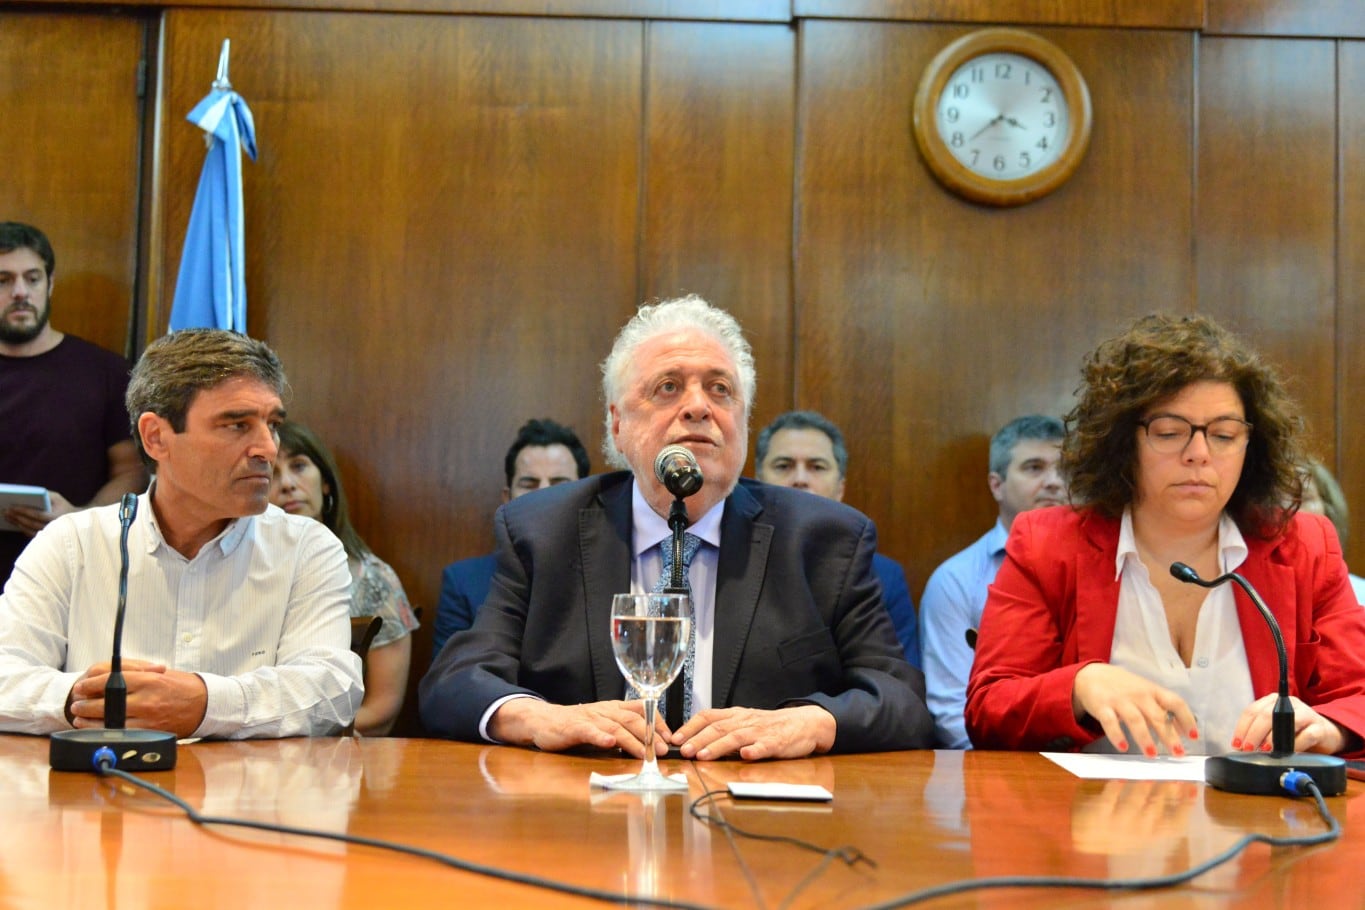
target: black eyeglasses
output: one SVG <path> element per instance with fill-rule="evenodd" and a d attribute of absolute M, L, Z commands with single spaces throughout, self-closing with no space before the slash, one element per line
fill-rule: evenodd
<path fill-rule="evenodd" d="M 1145 431 L 1148 443 L 1154 451 L 1163 454 L 1178 454 L 1184 451 L 1196 432 L 1203 432 L 1210 453 L 1216 455 L 1232 454 L 1244 450 L 1248 443 L 1253 425 L 1238 418 L 1220 418 L 1203 425 L 1195 425 L 1185 418 L 1174 415 L 1161 415 L 1137 422 Z"/>

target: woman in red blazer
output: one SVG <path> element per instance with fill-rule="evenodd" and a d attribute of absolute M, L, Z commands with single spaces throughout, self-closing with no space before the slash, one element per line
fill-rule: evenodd
<path fill-rule="evenodd" d="M 1081 505 L 1037 510 L 1017 517 L 983 615 L 965 711 L 969 736 L 979 748 L 1046 750 L 1102 749 L 1174 754 L 1268 750 L 1279 667 L 1270 630 L 1241 589 L 1228 584 L 1210 591 L 1174 579 L 1169 566 L 1183 561 L 1207 580 L 1237 570 L 1258 590 L 1280 623 L 1288 651 L 1297 750 L 1359 755 L 1365 748 L 1365 612 L 1354 598 L 1335 532 L 1325 518 L 1296 513 L 1301 491 L 1297 412 L 1274 372 L 1236 338 L 1205 317 L 1146 316 L 1088 356 L 1062 456 L 1073 500 Z"/>

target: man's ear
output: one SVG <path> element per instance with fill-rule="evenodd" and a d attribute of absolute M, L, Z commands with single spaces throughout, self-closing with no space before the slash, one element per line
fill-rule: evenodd
<path fill-rule="evenodd" d="M 995 500 L 1000 503 L 1003 499 L 1003 490 L 1004 479 L 1000 474 L 993 472 L 988 472 L 988 485 Z"/>
<path fill-rule="evenodd" d="M 143 449 L 152 460 L 160 462 L 167 453 L 168 441 L 170 435 L 174 432 L 168 421 L 151 412 L 144 412 L 138 417 L 137 426 Z"/>

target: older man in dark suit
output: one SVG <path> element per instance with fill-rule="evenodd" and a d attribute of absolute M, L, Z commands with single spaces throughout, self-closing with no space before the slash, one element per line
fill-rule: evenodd
<path fill-rule="evenodd" d="M 674 731 L 659 720 L 660 733 L 687 758 L 787 758 L 827 752 L 917 748 L 933 744 L 933 724 L 924 702 L 923 677 L 904 660 L 871 569 L 877 536 L 869 519 L 844 505 L 783 488 L 738 479 L 747 455 L 747 420 L 755 384 L 752 354 L 735 319 L 695 296 L 643 307 L 623 329 L 603 367 L 608 460 L 630 470 L 566 484 L 507 504 L 497 512 L 498 566 L 487 601 L 471 629 L 454 636 L 420 686 L 421 712 L 428 730 L 441 736 L 561 749 L 584 745 L 619 749 L 642 757 L 645 728 L 640 701 L 624 701 L 625 684 L 612 655 L 609 616 L 613 593 L 650 590 L 660 575 L 671 495 L 652 473 L 655 456 L 667 445 L 682 444 L 695 455 L 706 481 L 686 502 L 691 532 L 702 541 L 689 570 L 696 625 L 695 668 L 689 683 L 692 714 Z"/>

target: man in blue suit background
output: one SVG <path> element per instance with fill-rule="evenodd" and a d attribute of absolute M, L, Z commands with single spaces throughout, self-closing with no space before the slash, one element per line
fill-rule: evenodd
<path fill-rule="evenodd" d="M 780 415 L 759 432 L 756 447 L 756 476 L 761 481 L 803 490 L 842 502 L 848 465 L 848 452 L 844 437 L 838 426 L 820 413 L 812 411 L 789 411 Z M 874 553 L 873 568 L 882 587 L 883 599 L 907 659 L 916 668 L 921 668 L 921 659 L 917 617 L 904 572 L 900 564 L 881 553 Z"/>
<path fill-rule="evenodd" d="M 528 420 L 519 430 L 505 457 L 506 485 L 502 492 L 502 503 L 543 488 L 586 477 L 591 471 L 588 453 L 573 430 L 547 418 Z M 451 635 L 472 625 L 476 612 L 487 597 L 490 583 L 496 567 L 496 554 L 490 553 L 450 563 L 443 571 L 441 592 L 434 627 L 432 657 L 433 661 Z"/>

